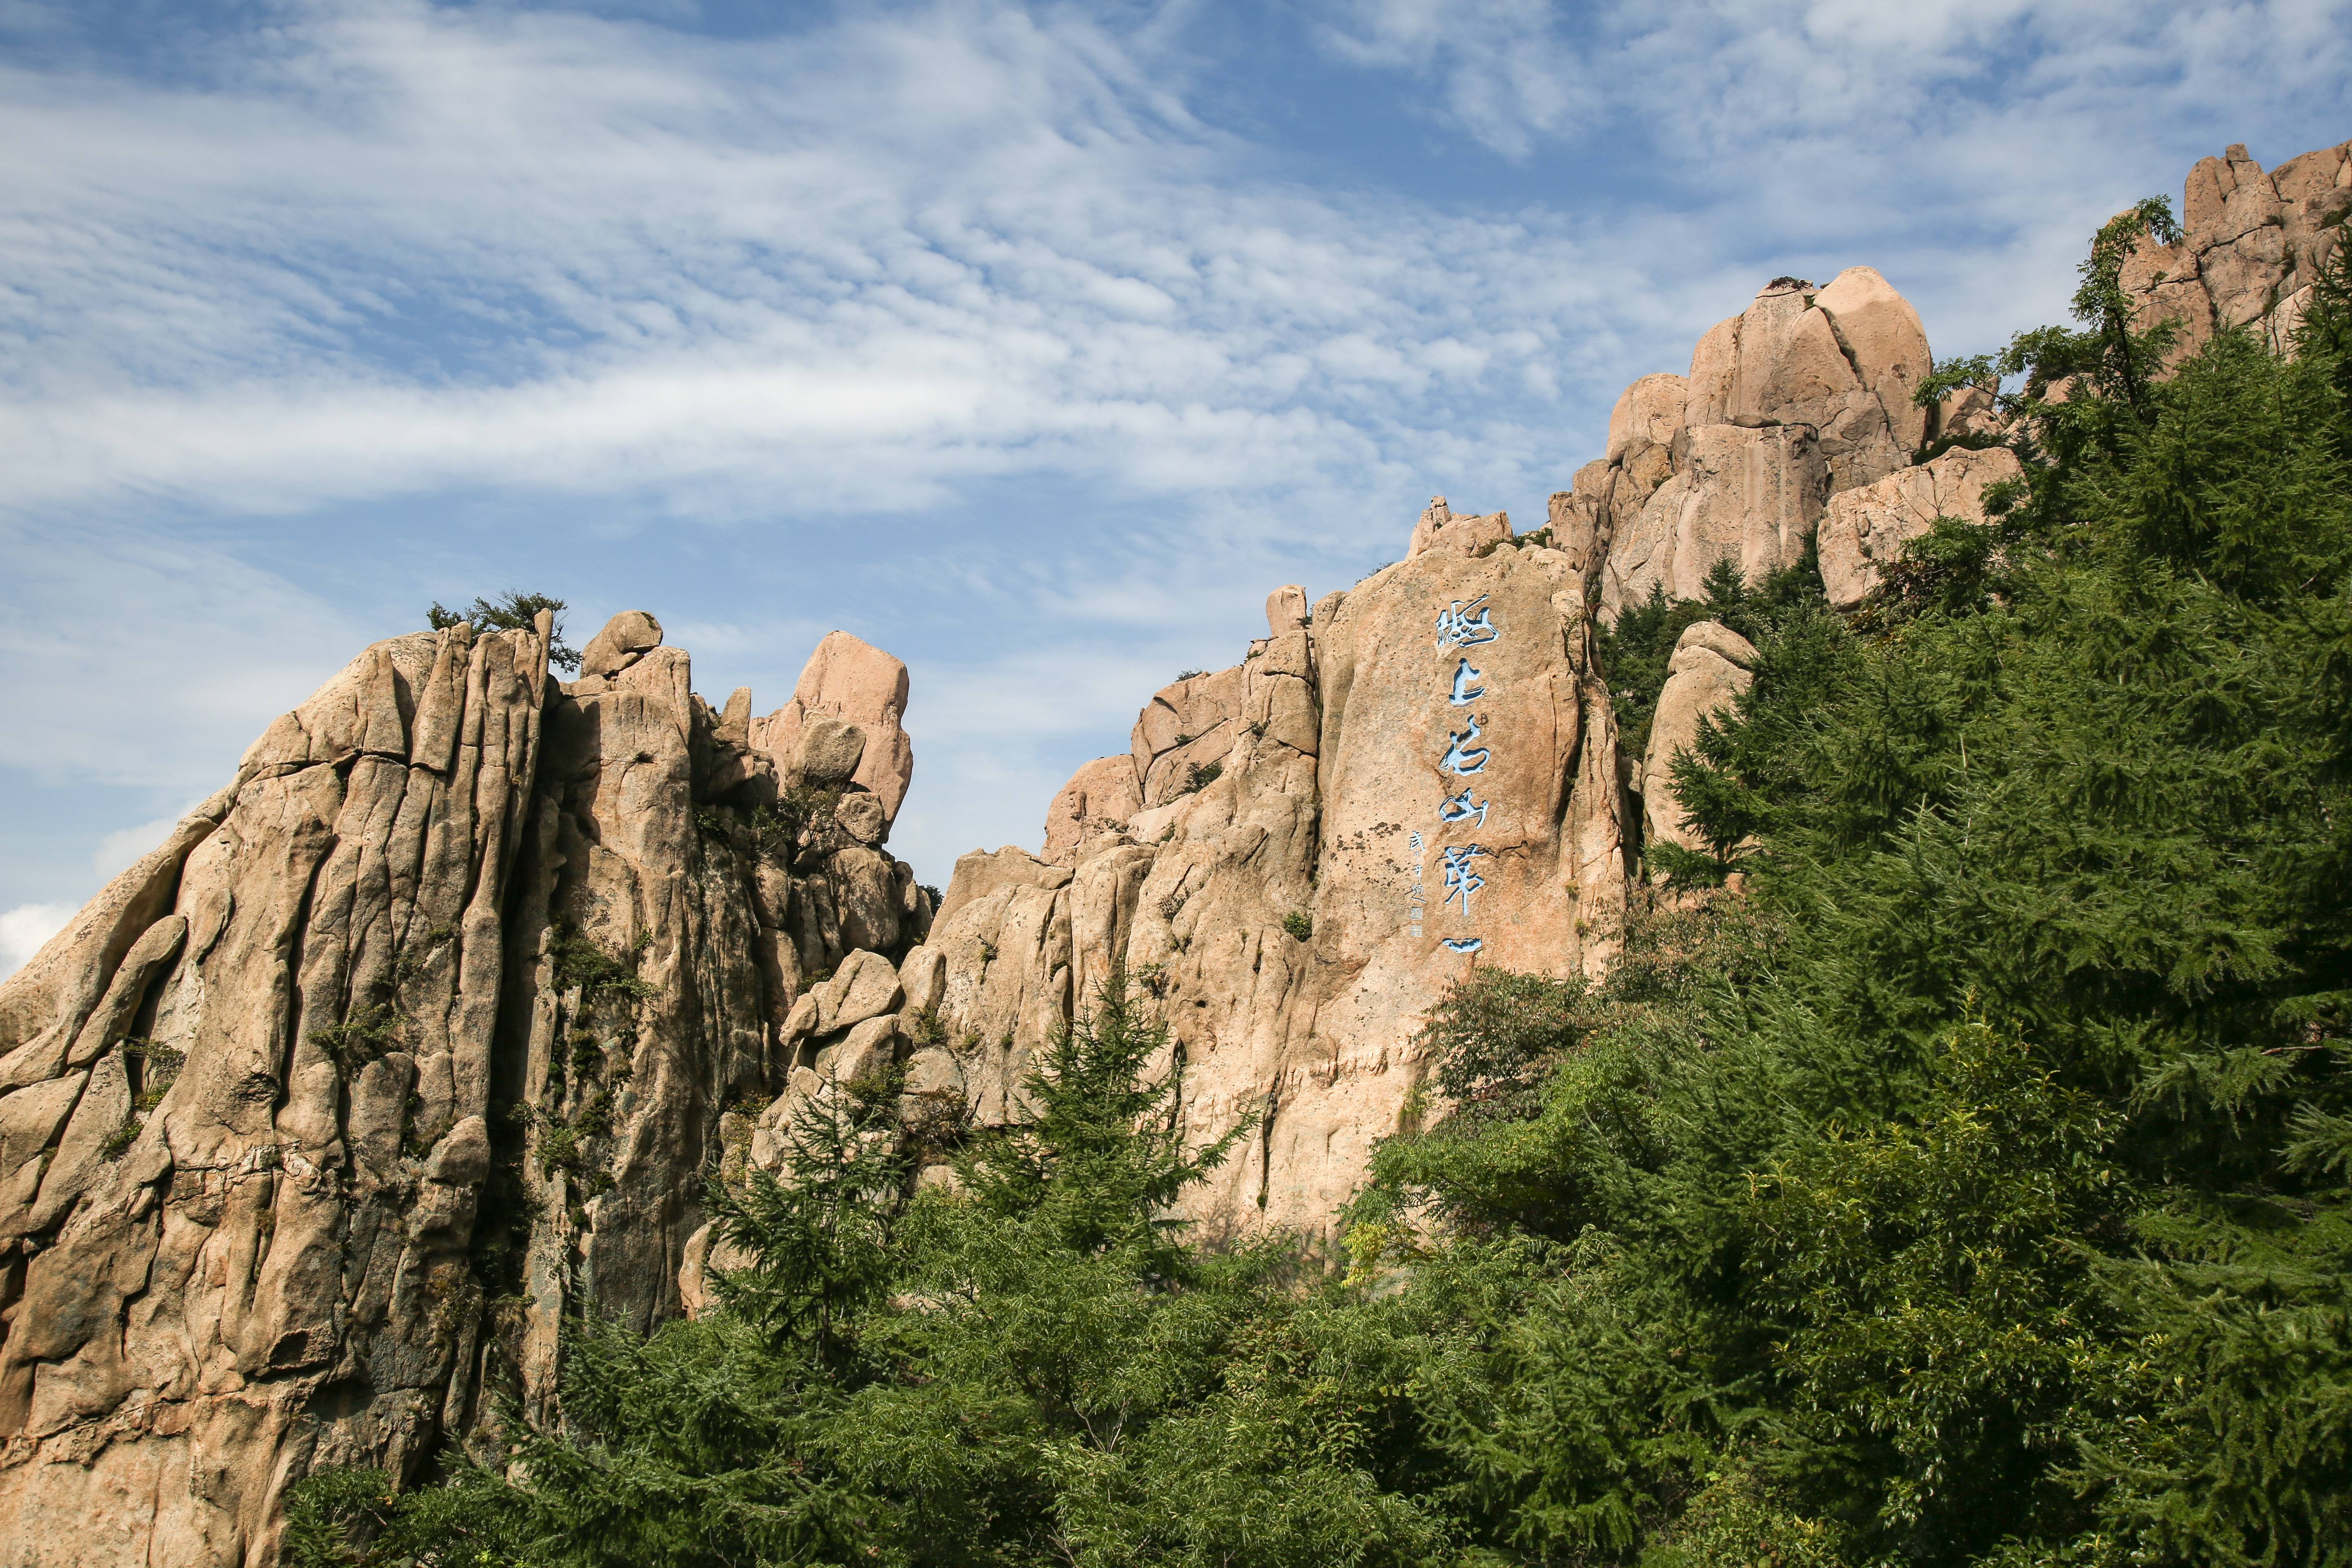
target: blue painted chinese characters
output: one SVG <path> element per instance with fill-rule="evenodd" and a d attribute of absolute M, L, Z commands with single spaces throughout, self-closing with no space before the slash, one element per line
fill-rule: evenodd
<path fill-rule="evenodd" d="M 1444 801 L 1439 807 L 1440 818 L 1448 825 L 1474 819 L 1476 826 L 1484 826 L 1490 802 L 1474 801 L 1472 789 L 1466 786 L 1459 794 Z"/>
<path fill-rule="evenodd" d="M 1484 771 L 1490 754 L 1486 749 L 1474 747 L 1469 744 L 1480 738 L 1483 732 L 1477 718 L 1472 715 L 1465 731 L 1450 734 L 1449 749 L 1439 763 L 1441 769 L 1463 776 L 1476 774 Z"/>
<path fill-rule="evenodd" d="M 1458 650 L 1498 641 L 1501 629 L 1495 625 L 1486 594 L 1467 601 L 1453 600 L 1435 617 L 1437 651 L 1456 651 L 1455 661 L 1444 689 L 1446 705 L 1453 709 L 1469 709 L 1487 695 L 1483 671 Z M 1417 830 L 1408 840 L 1415 859 L 1410 908 L 1412 935 L 1421 937 L 1423 928 L 1423 857 L 1431 847 L 1439 850 L 1444 893 L 1439 906 L 1451 910 L 1465 927 L 1474 921 L 1474 898 L 1488 885 L 1474 862 L 1493 856 L 1482 844 L 1433 845 Z M 1483 715 L 1465 711 L 1465 729 L 1448 731 L 1445 750 L 1436 764 L 1439 772 L 1467 779 L 1485 773 L 1491 756 L 1489 749 L 1477 743 L 1485 734 Z M 1475 786 L 1465 784 L 1458 792 L 1442 796 L 1437 815 L 1442 828 L 1484 829 L 1494 802 L 1475 796 Z M 1482 952 L 1485 939 L 1472 932 L 1440 939 L 1440 946 L 1456 955 Z"/>
<path fill-rule="evenodd" d="M 1465 656 L 1458 660 L 1448 700 L 1451 707 L 1465 707 L 1486 693 L 1483 686 L 1475 687 L 1471 684 L 1481 678 L 1482 672 L 1470 666 Z"/>
<path fill-rule="evenodd" d="M 1495 641 L 1499 633 L 1492 625 L 1488 610 L 1481 608 L 1488 595 L 1482 595 L 1468 603 L 1454 601 L 1436 617 L 1437 648 L 1441 651 L 1449 647 L 1465 647 Z"/>

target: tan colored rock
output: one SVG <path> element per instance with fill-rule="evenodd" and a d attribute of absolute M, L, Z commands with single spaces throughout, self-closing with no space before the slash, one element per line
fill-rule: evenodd
<path fill-rule="evenodd" d="M 1752 686 L 1756 649 L 1747 640 L 1717 622 L 1701 622 L 1685 628 L 1678 639 L 1654 715 L 1642 775 L 1647 837 L 1651 842 L 1673 842 L 1694 850 L 1706 847 L 1695 830 L 1684 825 L 1682 806 L 1674 788 L 1672 767 L 1675 757 L 1696 745 L 1702 719 L 1720 714 Z"/>
<path fill-rule="evenodd" d="M 791 780 L 820 788 L 837 788 L 852 781 L 866 751 L 866 738 L 863 728 L 823 713 L 812 714 L 800 728 L 797 748 L 785 771 Z"/>
<path fill-rule="evenodd" d="M 936 919 L 941 924 L 965 905 L 1004 888 L 1024 886 L 1055 889 L 1067 885 L 1071 876 L 1069 868 L 1046 863 L 1015 846 L 1005 846 L 994 852 L 975 850 L 959 858 Z"/>
<path fill-rule="evenodd" d="M 1241 668 L 1192 677 L 1162 689 L 1140 714 L 1129 735 L 1141 798 L 1147 807 L 1164 805 L 1188 788 L 1197 771 L 1220 765 L 1246 722 L 1247 673 Z"/>
<path fill-rule="evenodd" d="M 835 804 L 835 819 L 846 833 L 861 846 L 877 847 L 886 840 L 889 825 L 878 797 L 863 791 L 845 795 Z"/>
<path fill-rule="evenodd" d="M 1683 426 L 1690 391 L 1689 378 L 1668 373 L 1658 373 L 1640 377 L 1627 387 L 1612 408 L 1609 423 L 1605 462 L 1621 465 L 1630 454 L 1645 447 L 1670 447 Z"/>
<path fill-rule="evenodd" d="M 1604 616 L 1646 599 L 1655 584 L 1672 597 L 1702 597 L 1706 574 L 1719 561 L 1731 561 L 1751 583 L 1800 559 L 1812 534 L 1828 489 L 1828 473 L 1810 428 L 1793 425 L 1754 429 L 1715 424 L 1687 431 L 1686 466 L 1654 494 L 1628 534 L 1612 542 L 1605 564 L 1600 601 Z"/>
<path fill-rule="evenodd" d="M 1531 546 L 1478 555 L 1432 547 L 1316 605 L 1310 638 L 1270 638 L 1255 658 L 1160 693 L 1137 725 L 1137 752 L 1162 766 L 1190 715 L 1244 715 L 1210 781 L 1152 804 L 1079 858 L 1073 876 L 1011 850 L 965 857 L 929 942 L 944 961 L 946 1023 L 974 1117 L 984 1125 L 1016 1112 L 1024 1076 L 1054 1033 L 1091 1006 L 1117 965 L 1145 991 L 1181 1046 L 1161 1070 L 1181 1071 L 1183 1128 L 1203 1141 L 1252 1116 L 1263 1118 L 1240 1156 L 1187 1204 L 1212 1237 L 1272 1225 L 1322 1226 L 1360 1178 L 1372 1142 L 1394 1129 L 1423 1071 L 1414 1041 L 1424 1009 L 1470 963 L 1488 961 L 1567 973 L 1604 961 L 1622 910 L 1626 863 L 1613 721 L 1589 666 L 1581 578 L 1563 551 Z M 1478 843 L 1475 914 L 1487 948 L 1473 956 L 1445 950 L 1437 921 L 1412 930 L 1404 841 L 1422 829 L 1431 844 Z M 1481 715 L 1484 759 L 1468 779 L 1438 770 L 1451 740 Z M 1466 784 L 1480 805 L 1457 840 L 1438 810 Z M 1440 650 L 1439 618 L 1458 608 L 1473 642 Z M 1426 910 L 1440 908 L 1442 853 L 1424 856 Z M 1449 703 L 1465 657 L 1465 710 Z M 1312 931 L 1304 942 L 1284 928 L 1297 915 Z"/>
<path fill-rule="evenodd" d="M 1913 390 L 1933 366 L 1927 337 L 1916 310 L 1872 268 L 1857 266 L 1842 270 L 1816 297 L 1815 305 L 1827 318 L 1864 387 L 1881 406 L 1897 453 L 1906 453 L 1926 444 L 1926 411 L 1913 401 Z"/>
<path fill-rule="evenodd" d="M 1819 536 L 1819 561 L 1829 602 L 1840 608 L 1853 608 L 1877 588 L 1885 566 L 1897 557 L 1906 542 L 1928 532 L 1939 516 L 1983 525 L 1988 520 L 1982 496 L 1990 484 L 2023 479 L 2022 467 L 2007 447 L 1981 449 L 1952 448 L 1927 464 L 1904 468 L 1874 484 L 1832 497 Z"/>
<path fill-rule="evenodd" d="M 1685 424 L 1688 428 L 1732 422 L 1734 384 L 1738 366 L 1739 343 L 1744 317 L 1736 315 L 1716 324 L 1704 334 L 1695 347 L 1687 384 Z"/>
<path fill-rule="evenodd" d="M 2168 371 L 2200 350 L 2221 327 L 2249 326 L 2278 353 L 2291 351 L 2293 328 L 2279 313 L 2315 280 L 2340 241 L 2342 217 L 2352 206 L 2352 142 L 2301 154 L 2267 176 L 2242 146 L 2233 145 L 2222 157 L 2203 159 L 2191 170 L 2184 188 L 2182 239 L 2169 247 L 2144 238 L 2126 263 L 2120 281 L 2134 303 L 2136 324 L 2144 327 L 2169 319 L 2179 327 L 2166 361 Z M 2299 304 L 2287 313 L 2299 320 Z"/>
<path fill-rule="evenodd" d="M 633 610 L 614 615 L 582 651 L 580 673 L 583 678 L 612 677 L 638 661 L 646 653 L 662 645 L 663 632 L 658 621 L 647 612 Z"/>
<path fill-rule="evenodd" d="M 1299 631 L 1308 625 L 1309 608 L 1305 590 L 1301 585 L 1288 584 L 1276 589 L 1268 595 L 1265 607 L 1270 637 L 1278 637 Z"/>
<path fill-rule="evenodd" d="M 718 714 L 692 692 L 690 658 L 623 622 L 570 693 L 548 682 L 546 616 L 532 630 L 477 636 L 469 626 L 376 644 L 262 735 L 227 788 L 107 889 L 0 990 L 0 1238 L 32 1262 L 1 1272 L 0 1562 L 251 1563 L 271 1559 L 284 1487 L 315 1466 L 349 1463 L 413 1477 L 441 1438 L 475 1426 L 486 1374 L 516 1387 L 527 1417 L 553 1413 L 563 1323 L 591 1310 L 649 1330 L 687 1305 L 705 1167 L 723 1155 L 739 1169 L 745 1119 L 716 1107 L 777 1094 L 821 1012 L 782 927 L 817 916 L 809 968 L 839 964 L 843 931 L 877 944 L 837 980 L 835 1019 L 880 1037 L 898 986 L 887 960 L 929 916 L 909 868 L 856 839 L 858 808 L 825 826 L 824 842 L 762 853 L 737 800 L 714 804 L 750 710 L 741 691 Z M 504 1165 L 521 1178 L 522 1305 L 489 1315 L 472 1234 L 492 1170 Z M 488 1116 L 494 1062 L 529 1114 Z"/>
<path fill-rule="evenodd" d="M 1433 498 L 1412 536 L 1407 553 L 1408 558 L 1430 550 L 1442 550 L 1467 555 L 1475 555 L 1513 537 L 1507 512 L 1471 516 L 1453 515 L 1444 497 Z"/>
<path fill-rule="evenodd" d="M 1133 753 L 1129 752 L 1095 760 L 1082 766 L 1056 795 L 1047 813 L 1043 858 L 1049 863 L 1074 867 L 1087 845 L 1109 834 L 1118 833 L 1129 819 L 1143 808 Z"/>
<path fill-rule="evenodd" d="M 844 1083 L 872 1078 L 887 1069 L 895 1061 L 899 1038 L 895 1016 L 867 1018 L 849 1027 L 844 1039 L 819 1051 L 814 1066 L 820 1078 Z"/>
<path fill-rule="evenodd" d="M 938 950 L 926 944 L 911 949 L 899 966 L 899 977 L 903 991 L 905 1011 L 909 1014 L 929 1013 L 937 1009 L 943 995 L 944 983 L 944 958 Z"/>
<path fill-rule="evenodd" d="M 799 779 L 803 731 L 821 716 L 856 728 L 865 742 L 849 778 L 881 800 L 886 817 L 894 821 L 912 776 L 912 748 L 901 724 L 909 689 L 905 664 L 846 632 L 835 630 L 822 639 L 802 672 L 791 703 L 750 725 L 750 745 L 771 754 L 786 778 Z"/>
<path fill-rule="evenodd" d="M 1930 439 L 1998 435 L 2005 426 L 1994 395 L 1980 386 L 1966 386 L 1948 394 L 1938 401 L 1930 427 Z"/>
<path fill-rule="evenodd" d="M 894 966 L 879 953 L 858 951 L 845 958 L 834 976 L 809 988 L 817 1006 L 816 1034 L 824 1035 L 847 1029 L 881 1015 L 897 1012 L 904 997 Z"/>

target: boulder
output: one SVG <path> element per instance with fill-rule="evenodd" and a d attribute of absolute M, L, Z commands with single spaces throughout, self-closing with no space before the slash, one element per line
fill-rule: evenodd
<path fill-rule="evenodd" d="M 1047 813 L 1042 858 L 1048 863 L 1074 867 L 1087 847 L 1106 836 L 1118 834 L 1128 820 L 1143 808 L 1133 753 L 1128 752 L 1095 760 L 1081 766 L 1057 794 Z"/>
<path fill-rule="evenodd" d="M 940 951 L 926 944 L 911 949 L 898 968 L 906 1013 L 921 1014 L 935 1011 L 942 998 L 944 981 L 944 959 Z"/>
<path fill-rule="evenodd" d="M 866 732 L 860 726 L 821 712 L 810 716 L 799 729 L 797 746 L 786 769 L 786 776 L 795 783 L 821 788 L 837 788 L 853 781 L 866 747 Z"/>
<path fill-rule="evenodd" d="M 1239 668 L 1188 677 L 1160 689 L 1140 712 L 1130 732 L 1130 747 L 1141 801 L 1146 807 L 1163 805 L 1190 788 L 1199 771 L 1221 764 L 1246 722 L 1247 672 Z"/>
<path fill-rule="evenodd" d="M 1905 468 L 1870 486 L 1832 496 L 1819 533 L 1819 562 L 1829 601 L 1841 609 L 1855 607 L 1878 587 L 1885 566 L 1897 557 L 1906 542 L 1927 533 L 1939 516 L 1981 524 L 1988 521 L 1982 497 L 1988 485 L 2023 478 L 2022 467 L 2009 447 L 1998 447 L 1977 450 L 1955 447 L 1925 465 Z"/>
<path fill-rule="evenodd" d="M 2141 328 L 2169 320 L 2178 329 L 2166 361 L 2168 370 L 2198 351 L 2221 327 L 2252 327 L 2277 352 L 2290 352 L 2301 290 L 2310 286 L 2340 242 L 2342 221 L 2352 202 L 2352 142 L 2301 154 L 2267 175 L 2239 144 L 2192 167 L 2183 188 L 2181 241 L 2168 247 L 2144 236 L 2126 262 L 2120 279 Z"/>
<path fill-rule="evenodd" d="M 780 773 L 789 778 L 803 778 L 803 731 L 822 718 L 862 732 L 863 745 L 844 780 L 855 783 L 879 799 L 887 819 L 894 821 L 912 777 L 912 748 L 901 724 L 910 686 L 904 662 L 845 631 L 835 630 L 821 640 L 805 666 L 787 706 L 749 724 L 750 744 L 774 756 Z M 827 770 L 837 766 L 843 742 L 836 736 L 813 760 Z"/>
<path fill-rule="evenodd" d="M 1696 744 L 1701 719 L 1721 712 L 1752 685 L 1756 649 L 1744 638 L 1716 622 L 1698 622 L 1685 628 L 1677 641 L 1654 712 L 1641 777 L 1647 837 L 1651 842 L 1673 842 L 1696 850 L 1706 847 L 1695 831 L 1684 826 L 1682 807 L 1674 789 L 1671 765 L 1675 755 Z"/>
<path fill-rule="evenodd" d="M 1916 309 L 1871 268 L 1859 265 L 1842 271 L 1815 298 L 1815 306 L 1824 313 L 1863 385 L 1883 411 L 1898 457 L 1925 445 L 1927 411 L 1914 403 L 1913 390 L 1932 367 L 1928 339 Z"/>
<path fill-rule="evenodd" d="M 648 613 L 631 609 L 613 616 L 583 650 L 579 674 L 583 678 L 611 677 L 635 664 L 647 652 L 662 645 L 663 632 L 658 621 Z"/>
<path fill-rule="evenodd" d="M 1444 497 L 1436 497 L 1423 512 L 1408 545 L 1407 559 L 1431 550 L 1441 550 L 1473 556 L 1513 537 L 1507 512 L 1462 517 L 1452 514 Z"/>
<path fill-rule="evenodd" d="M 820 1050 L 813 1066 L 819 1078 L 843 1082 L 871 1078 L 887 1069 L 895 1061 L 898 1039 L 898 1022 L 895 1016 L 880 1016 L 866 1019 L 850 1027 L 841 1040 Z"/>
<path fill-rule="evenodd" d="M 898 1011 L 904 997 L 894 966 L 879 953 L 860 950 L 848 954 L 832 977 L 809 988 L 816 1005 L 815 1034 L 828 1035 L 850 1028 L 876 1016 Z"/>
<path fill-rule="evenodd" d="M 845 794 L 835 806 L 835 820 L 849 837 L 864 847 L 876 847 L 887 840 L 889 825 L 878 797 L 864 791 Z"/>
<path fill-rule="evenodd" d="M 1670 447 L 1684 425 L 1690 387 L 1689 378 L 1669 373 L 1657 373 L 1638 378 L 1626 388 L 1613 407 L 1609 420 L 1605 463 L 1622 464 L 1630 455 L 1649 447 Z"/>
<path fill-rule="evenodd" d="M 1301 585 L 1288 584 L 1278 588 L 1267 596 L 1265 609 L 1270 637 L 1277 637 L 1298 631 L 1309 624 L 1309 607 L 1305 590 Z"/>

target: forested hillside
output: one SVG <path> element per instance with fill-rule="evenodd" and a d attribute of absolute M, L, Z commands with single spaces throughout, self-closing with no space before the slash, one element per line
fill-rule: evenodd
<path fill-rule="evenodd" d="M 373 1472 L 327 1472 L 297 1490 L 287 1549 L 294 1563 L 653 1564 L 2352 1563 L 2352 262 L 2340 247 L 2285 359 L 2228 330 L 2168 373 L 2165 331 L 2136 332 L 2117 276 L 2135 236 L 2169 221 L 2152 203 L 2102 230 L 2084 266 L 2078 326 L 2021 333 L 2005 358 L 1946 367 L 1920 398 L 2001 376 L 2026 482 L 1990 528 L 1939 525 L 1857 614 L 1839 616 L 1801 576 L 1625 611 L 1601 652 L 1612 683 L 1653 693 L 1681 625 L 1719 616 L 1758 646 L 1754 686 L 1675 773 L 1707 852 L 1659 848 L 1616 966 L 1595 985 L 1484 970 L 1431 1023 L 1442 1066 L 1349 1215 L 1347 1258 L 1320 1258 L 1279 1237 L 1211 1250 L 1166 1216 L 1172 1198 L 1226 1152 L 1173 1137 L 1150 976 L 1117 977 L 1034 1079 L 1032 1120 L 956 1150 L 956 1181 L 914 1183 L 888 1081 L 856 1082 L 802 1107 L 782 1180 L 738 1161 L 716 1174 L 718 1308 L 642 1338 L 591 1321 L 574 1325 L 559 1426 L 509 1413 L 443 1458 L 439 1482 L 394 1496 Z"/>

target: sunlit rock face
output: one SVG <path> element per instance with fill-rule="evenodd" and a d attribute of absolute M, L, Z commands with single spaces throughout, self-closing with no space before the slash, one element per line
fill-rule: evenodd
<path fill-rule="evenodd" d="M 2187 175 L 2179 214 L 2181 237 L 2170 247 L 2145 237 L 2125 267 L 2120 282 L 2133 299 L 2139 327 L 2168 320 L 2177 324 L 2169 359 L 2176 363 L 2202 347 L 2219 328 L 2252 329 L 2275 352 L 2287 352 L 2311 295 L 2311 287 L 2341 244 L 2346 216 L 2352 211 L 2352 141 L 2301 154 L 2266 174 L 2242 145 L 2231 145 L 2221 156 L 2203 158 Z"/>
<path fill-rule="evenodd" d="M 590 639 L 577 680 L 549 678 L 550 624 L 479 635 L 464 626 L 377 643 L 257 741 L 231 782 L 105 889 L 0 993 L 0 1563 L 225 1568 L 270 1561 L 286 1487 L 324 1464 L 414 1470 L 444 1437 L 493 1440 L 500 1409 L 557 1415 L 562 1320 L 592 1310 L 645 1328 L 706 1305 L 718 1254 L 702 1210 L 707 1173 L 785 1165 L 793 1109 L 839 1080 L 892 1074 L 918 1183 L 943 1182 L 942 1151 L 1018 1115 L 1037 1056 L 1121 968 L 1169 1025 L 1183 1128 L 1199 1143 L 1248 1123 L 1234 1156 L 1185 1203 L 1209 1239 L 1282 1226 L 1323 1240 L 1382 1137 L 1433 1114 L 1420 1035 L 1433 1005 L 1480 964 L 1567 976 L 1607 963 L 1648 842 L 1697 843 L 1672 791 L 1674 759 L 1757 678 L 1758 651 L 1714 622 L 1683 634 L 1640 757 L 1622 756 L 1596 627 L 1655 591 L 1695 597 L 1725 563 L 1752 582 L 1817 550 L 1832 608 L 1866 607 L 1906 544 L 1945 517 L 1982 524 L 2026 472 L 2000 446 L 2009 416 L 1980 388 L 1916 406 L 1929 350 L 1916 314 L 1874 270 L 1853 267 L 1824 286 L 1778 279 L 1697 343 L 1687 373 L 1643 376 L 1618 402 L 1602 456 L 1577 469 L 1535 533 L 1433 500 L 1394 564 L 1313 605 L 1296 584 L 1268 595 L 1266 631 L 1231 668 L 1182 677 L 1145 701 L 1122 752 L 1087 763 L 1049 805 L 1043 845 L 965 855 L 938 908 L 884 845 L 913 772 L 905 665 L 842 631 L 820 643 L 785 707 L 756 719 L 748 689 L 713 710 L 652 614 L 626 611 Z M 2351 142 L 2263 172 L 2238 147 L 2191 172 L 2179 247 L 2143 246 L 2124 277 L 2147 318 L 2174 313 L 2187 353 L 2221 325 L 2252 324 L 2283 347 L 2352 205 Z"/>
<path fill-rule="evenodd" d="M 1059 866 L 1012 847 L 964 858 L 929 940 L 946 970 L 940 1016 L 982 1117 L 1017 1104 L 1020 1078 L 1040 1047 L 1095 995 L 1115 964 L 1152 993 L 1171 1030 L 1185 1127 L 1202 1142 L 1253 1117 L 1256 1124 L 1233 1160 L 1188 1202 L 1211 1236 L 1275 1226 L 1319 1232 L 1361 1180 L 1373 1142 L 1401 1127 L 1426 1068 L 1416 1039 L 1431 1003 L 1479 963 L 1567 975 L 1601 962 L 1621 918 L 1628 866 L 1614 724 L 1590 654 L 1585 578 L 1565 552 L 1514 538 L 1501 515 L 1455 518 L 1441 500 L 1422 517 L 1405 560 L 1317 605 L 1304 624 L 1288 590 L 1270 600 L 1267 635 L 1240 665 L 1164 689 L 1138 718 L 1130 773 L 1091 763 L 1063 790 L 1046 826 Z M 1130 798 L 1143 802 L 1119 824 L 1089 815 L 1083 839 L 1065 826 L 1071 801 Z"/>
<path fill-rule="evenodd" d="M 557 1328 L 566 1311 L 598 1310 L 646 1328 L 677 1312 L 707 1168 L 725 1149 L 729 1104 L 765 1105 L 796 1066 L 785 1028 L 808 974 L 869 945 L 885 970 L 927 930 L 929 910 L 908 868 L 875 848 L 884 815 L 855 779 L 843 779 L 833 816 L 780 819 L 776 769 L 748 743 L 749 693 L 715 713 L 651 616 L 630 612 L 591 642 L 583 675 L 567 689 L 548 677 L 548 626 L 478 636 L 467 626 L 378 643 L 261 736 L 231 781 L 0 987 L 0 1562 L 30 1564 L 246 1564 L 269 1560 L 285 1486 L 321 1464 L 413 1468 L 445 1435 L 477 1429 L 504 1394 L 541 1417 L 555 1412 Z"/>

